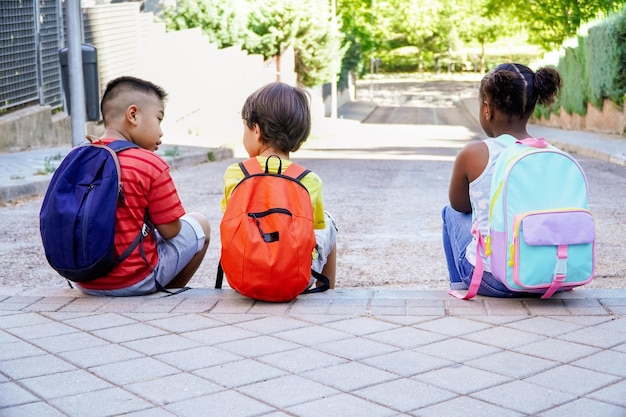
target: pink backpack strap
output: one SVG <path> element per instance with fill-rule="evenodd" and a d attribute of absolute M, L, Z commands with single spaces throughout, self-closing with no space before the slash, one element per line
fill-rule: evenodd
<path fill-rule="evenodd" d="M 453 296 L 459 299 L 470 299 L 476 296 L 481 282 L 484 270 L 483 257 L 482 259 L 481 252 L 486 253 L 486 247 L 485 242 L 477 226 L 477 222 L 475 221 L 472 226 L 471 234 L 477 238 L 476 255 L 476 262 L 468 290 L 464 295 L 455 290 L 449 290 L 448 293 Z"/>
<path fill-rule="evenodd" d="M 532 137 L 524 139 L 520 140 L 517 140 L 516 143 L 521 143 L 526 145 L 529 146 L 537 148 L 545 148 L 549 146 L 548 142 L 543 138 L 535 138 Z"/>

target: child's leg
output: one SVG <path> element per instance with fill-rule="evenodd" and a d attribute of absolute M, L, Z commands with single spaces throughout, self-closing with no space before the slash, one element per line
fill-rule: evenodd
<path fill-rule="evenodd" d="M 452 289 L 462 289 L 466 287 L 463 283 L 463 278 L 467 275 L 464 267 L 466 262 L 465 257 L 466 249 L 472 238 L 471 231 L 471 213 L 460 213 L 449 206 L 445 206 L 442 211 L 443 227 L 443 244 L 450 281 Z"/>
<path fill-rule="evenodd" d="M 328 255 L 326 262 L 322 270 L 322 274 L 329 279 L 329 289 L 335 289 L 336 273 L 336 244 L 335 244 Z M 317 284 L 320 285 L 319 281 Z"/>
<path fill-rule="evenodd" d="M 195 273 L 203 260 L 209 245 L 210 239 L 210 226 L 207 218 L 201 214 L 193 212 L 194 213 L 187 213 L 186 215 L 196 220 L 199 224 L 204 234 L 204 243 L 202 247 L 192 258 L 182 270 L 175 276 L 173 280 L 168 283 L 164 288 L 180 288 L 184 287 Z"/>
<path fill-rule="evenodd" d="M 317 258 L 314 260 L 312 268 L 325 276 L 329 279 L 329 288 L 335 288 L 336 274 L 336 261 L 337 257 L 336 252 L 337 228 L 333 219 L 328 213 L 325 213 L 326 227 L 323 229 L 319 229 L 315 230 L 316 242 Z M 317 286 L 321 285 L 318 281 Z"/>

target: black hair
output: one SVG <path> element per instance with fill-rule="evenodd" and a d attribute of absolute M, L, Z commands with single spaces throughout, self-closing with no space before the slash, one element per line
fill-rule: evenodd
<path fill-rule="evenodd" d="M 263 141 L 284 152 L 296 152 L 307 139 L 311 131 L 310 94 L 304 89 L 279 82 L 273 82 L 258 89 L 247 98 L 241 110 L 241 115 L 249 128 L 253 128 L 254 124 L 258 125 L 261 133 L 261 137 Z"/>
<path fill-rule="evenodd" d="M 537 103 L 544 105 L 549 105 L 553 103 L 562 85 L 562 80 L 558 71 L 551 67 L 543 67 L 534 72 L 527 66 L 515 63 L 505 63 L 497 66 L 482 78 L 479 91 L 481 100 L 488 100 L 490 104 L 502 112 L 512 117 L 529 118 Z"/>
<path fill-rule="evenodd" d="M 149 81 L 130 76 L 121 76 L 108 82 L 102 97 L 100 108 L 103 119 L 106 124 L 106 115 L 109 107 L 109 103 L 116 100 L 122 93 L 129 91 L 155 95 L 165 102 L 168 94 L 163 88 Z"/>

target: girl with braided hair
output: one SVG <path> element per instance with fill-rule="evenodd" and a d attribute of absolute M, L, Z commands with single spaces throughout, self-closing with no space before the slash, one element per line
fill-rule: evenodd
<path fill-rule="evenodd" d="M 506 134 L 520 140 L 532 137 L 527 131 L 527 124 L 537 104 L 549 105 L 554 102 L 562 83 L 560 75 L 556 69 L 549 67 L 540 68 L 535 72 L 526 66 L 515 63 L 506 63 L 497 66 L 484 76 L 479 86 L 479 118 L 481 126 L 488 138 L 482 141 L 469 143 L 458 154 L 454 164 L 449 187 L 449 204 L 444 207 L 442 212 L 443 224 L 443 243 L 449 274 L 451 289 L 458 290 L 468 289 L 476 263 L 476 252 L 477 238 L 470 233 L 474 221 L 482 235 L 487 235 L 489 227 L 489 197 L 494 164 L 497 158 L 506 145 L 495 138 Z M 509 290 L 506 286 L 492 276 L 488 257 L 483 255 L 484 271 L 478 294 L 497 297 L 513 297 L 521 294 Z"/>

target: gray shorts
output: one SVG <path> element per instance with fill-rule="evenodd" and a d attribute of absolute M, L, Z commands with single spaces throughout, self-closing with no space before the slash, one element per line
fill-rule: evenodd
<path fill-rule="evenodd" d="M 161 237 L 157 234 L 158 263 L 154 271 L 141 281 L 131 286 L 123 288 L 111 290 L 95 290 L 78 287 L 82 292 L 90 295 L 103 296 L 139 296 L 153 293 L 157 291 L 155 279 L 164 287 L 172 281 L 191 260 L 195 254 L 203 248 L 205 240 L 205 236 L 201 225 L 192 217 L 184 215 L 181 219 L 181 229 L 178 235 L 172 239 L 166 240 Z"/>
<path fill-rule="evenodd" d="M 337 238 L 337 228 L 334 219 L 325 211 L 325 219 L 326 227 L 323 229 L 315 229 L 316 243 L 316 249 L 317 255 L 313 260 L 312 265 L 312 269 L 320 274 L 326 264 L 329 254 L 335 245 Z"/>

